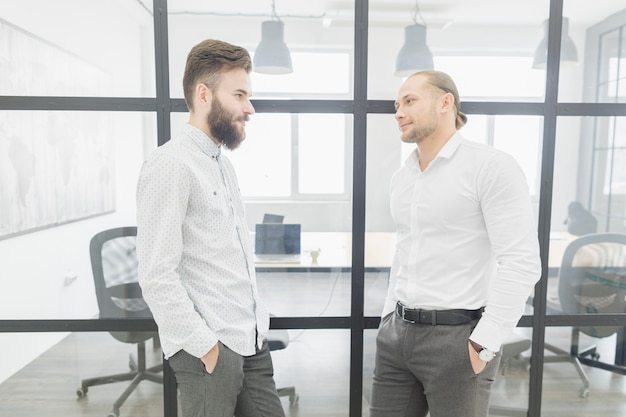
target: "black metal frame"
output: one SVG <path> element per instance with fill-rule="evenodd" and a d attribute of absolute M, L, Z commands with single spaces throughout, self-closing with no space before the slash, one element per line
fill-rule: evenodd
<path fill-rule="evenodd" d="M 363 335 L 365 330 L 377 328 L 380 317 L 364 317 L 364 256 L 366 185 L 366 143 L 368 114 L 394 114 L 393 101 L 367 100 L 368 26 L 369 0 L 355 0 L 354 55 L 354 100 L 255 100 L 253 103 L 258 113 L 352 113 L 354 126 L 352 237 L 352 300 L 350 317 L 272 317 L 271 328 L 286 329 L 349 329 L 351 335 L 349 416 L 356 417 L 362 416 L 363 374 Z M 558 116 L 626 116 L 626 104 L 598 103 L 558 103 L 559 69 L 563 0 L 551 0 L 549 15 L 549 36 L 545 100 L 537 103 L 467 102 L 461 106 L 466 114 L 515 115 L 538 115 L 544 117 L 544 124 L 538 233 L 543 264 L 542 278 L 535 288 L 534 315 L 521 317 L 520 327 L 533 327 L 528 416 L 540 416 L 544 356 L 545 328 L 552 326 L 595 325 L 613 325 L 626 326 L 626 314 L 600 315 L 546 315 L 547 269 L 551 215 L 556 126 Z M 48 97 L 0 96 L 0 110 L 105 111 L 123 111 L 156 112 L 157 122 L 158 145 L 164 144 L 170 138 L 170 113 L 187 111 L 184 100 L 170 98 L 169 84 L 167 0 L 153 0 L 156 71 L 156 98 Z M 155 330 L 157 325 L 150 319 L 98 319 L 94 320 L 0 320 L 0 332 L 63 332 Z M 171 369 L 165 363 L 164 376 L 164 416 L 177 417 L 176 383 Z"/>

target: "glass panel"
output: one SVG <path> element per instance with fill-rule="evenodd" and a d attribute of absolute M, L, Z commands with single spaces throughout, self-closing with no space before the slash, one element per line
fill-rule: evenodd
<path fill-rule="evenodd" d="M 292 73 L 279 76 L 272 74 L 264 74 L 253 71 L 251 77 L 255 97 L 323 97 L 352 98 L 352 73 L 350 48 L 345 47 L 342 51 L 319 51 L 313 50 L 305 52 L 295 52 L 291 54 L 294 70 Z"/>
<path fill-rule="evenodd" d="M 0 292 L 0 319 L 92 318 L 98 313 L 89 254 L 89 242 L 96 233 L 104 229 L 135 224 L 135 196 L 136 182 L 145 154 L 156 147 L 154 115 L 138 113 L 94 112 L 46 112 L 0 111 L 0 124 L 4 127 L 6 135 L 0 135 L 0 217 L 4 235 L 0 243 L 0 258 L 6 272 L 0 276 L 0 282 L 5 290 Z"/>
<path fill-rule="evenodd" d="M 578 345 L 572 346 L 572 335 L 574 330 L 570 327 L 546 328 L 545 360 L 543 377 L 542 416 L 573 417 L 595 415 L 623 415 L 626 411 L 625 405 L 622 399 L 626 382 L 626 377 L 622 372 L 614 372 L 594 366 L 596 353 L 602 362 L 612 364 L 615 356 L 616 344 L 616 338 L 621 336 L 614 334 L 604 338 L 593 338 L 585 334 L 579 334 Z M 571 348 L 578 349 L 582 365 L 572 359 L 570 352 Z M 597 327 L 600 333 L 607 333 L 599 327 Z M 581 397 L 587 398 L 582 401 Z"/>
<path fill-rule="evenodd" d="M 135 344 L 119 342 L 107 332 L 93 333 L 0 334 L 3 347 L 20 346 L 20 350 L 27 348 L 35 357 L 13 368 L 7 373 L 2 372 L 20 355 L 11 354 L 12 361 L 3 361 L 0 365 L 0 414 L 8 416 L 31 416 L 40 415 L 63 416 L 105 416 L 114 411 L 113 405 L 131 381 L 105 383 L 97 386 L 88 386 L 87 379 L 134 372 L 139 363 L 139 351 Z M 146 379 L 140 382 L 119 410 L 121 415 L 144 417 L 163 416 L 163 384 Z M 158 344 L 154 345 L 152 340 L 146 340 L 145 345 L 145 362 L 148 369 L 157 377 L 163 376 L 161 370 L 152 368 L 162 366 L 162 355 Z"/>
<path fill-rule="evenodd" d="M 351 163 L 349 159 L 351 144 L 347 138 L 351 137 L 351 116 L 340 114 L 272 114 L 256 114 L 246 126 L 247 134 L 245 145 L 227 154 L 235 165 L 243 168 L 238 169 L 239 184 L 244 198 L 286 200 L 309 199 L 313 196 L 322 196 L 329 199 L 347 199 L 349 195 L 347 180 Z M 324 160 L 323 167 L 319 165 Z"/>
<path fill-rule="evenodd" d="M 626 197 L 624 163 L 626 149 L 623 144 L 626 136 L 623 128 L 626 118 L 622 117 L 584 117 L 580 118 L 564 117 L 558 119 L 557 132 L 557 140 L 554 182 L 553 215 L 552 234 L 561 234 L 568 231 L 568 226 L 576 226 L 576 223 L 563 224 L 568 215 L 568 205 L 575 201 L 580 202 L 585 210 L 589 210 L 597 223 L 591 230 L 573 231 L 575 235 L 592 231 L 625 233 L 626 229 Z"/>
<path fill-rule="evenodd" d="M 298 192 L 305 194 L 336 194 L 341 195 L 346 193 L 346 182 L 340 180 L 346 178 L 346 169 L 349 165 L 346 157 L 348 145 L 346 140 L 348 129 L 348 118 L 341 114 L 304 114 L 298 116 L 298 146 L 299 168 L 298 175 L 299 183 Z M 324 161 L 324 165 L 320 167 L 320 161 Z"/>
<path fill-rule="evenodd" d="M 349 264 L 344 268 L 323 267 L 327 260 L 332 254 L 326 256 L 324 249 L 330 253 L 331 248 L 323 247 L 316 265 L 312 263 L 311 251 L 305 240 L 310 236 L 305 233 L 303 237 L 303 252 L 300 264 L 294 267 L 267 264 L 268 262 L 257 262 L 257 275 L 260 297 L 266 304 L 271 314 L 278 316 L 286 316 L 290 317 L 301 316 L 315 317 L 320 316 L 350 316 L 351 276 L 349 272 Z"/>
<path fill-rule="evenodd" d="M 626 308 L 616 303 L 624 300 L 625 293 L 620 295 L 620 286 L 612 282 L 622 280 L 620 271 L 613 271 L 613 267 L 626 264 L 626 252 L 619 258 L 620 249 L 610 244 L 584 241 L 591 238 L 589 234 L 611 232 L 623 234 L 626 230 L 626 193 L 622 188 L 624 148 L 616 145 L 623 141 L 615 126 L 623 125 L 623 118 L 562 117 L 558 119 L 552 212 L 552 222 L 549 261 L 548 300 L 548 313 L 569 313 L 626 312 Z M 583 261 L 575 256 L 575 244 L 580 245 L 580 251 L 602 254 Z M 608 275 L 600 280 L 593 271 L 598 268 Z M 610 254 L 615 252 L 619 263 L 608 263 Z M 572 302 L 564 306 L 564 296 Z M 602 235 L 595 235 L 597 239 L 606 240 Z M 587 291 L 593 291 L 599 295 L 590 295 Z M 576 269 L 582 263 L 586 268 Z M 608 304 L 600 303 L 600 299 L 605 300 Z"/>
<path fill-rule="evenodd" d="M 246 126 L 246 137 L 245 144 L 233 152 L 228 152 L 229 157 L 238 169 L 238 177 L 243 197 L 281 197 L 288 198 L 292 191 L 292 153 L 292 119 L 289 114 L 255 114 Z"/>
<path fill-rule="evenodd" d="M 3 42 L 0 54 L 0 95 L 69 96 L 155 96 L 154 43 L 152 16 L 136 1 L 105 2 L 74 0 L 51 2 L 43 0 L 25 0 L 18 3 L 2 0 L 0 6 L 3 11 L 0 21 L 0 38 Z"/>
<path fill-rule="evenodd" d="M 501 352 L 501 359 L 499 372 L 492 388 L 492 393 L 490 403 L 490 416 L 518 416 L 525 415 L 528 407 L 529 383 L 529 376 L 532 336 L 532 328 L 516 328 L 503 344 Z"/>
<path fill-rule="evenodd" d="M 532 69 L 533 53 L 542 36 L 542 21 L 548 18 L 548 2 L 533 2 L 525 4 L 524 8 L 512 8 L 503 3 L 489 3 L 489 13 L 476 13 L 476 6 L 463 1 L 450 1 L 444 6 L 434 3 L 419 3 L 417 10 L 415 2 L 398 2 L 391 4 L 384 2 L 369 2 L 368 97 L 372 99 L 394 99 L 396 90 L 404 77 L 419 69 L 427 69 L 419 61 L 420 51 L 414 46 L 423 44 L 431 52 L 434 69 L 450 73 L 457 83 L 462 99 L 498 101 L 542 101 L 545 89 L 545 73 Z M 407 62 L 407 70 L 395 76 L 397 63 Z M 425 35 L 421 34 L 417 25 L 425 26 Z M 417 61 L 414 66 L 410 62 L 413 58 Z"/>
<path fill-rule="evenodd" d="M 626 25 L 626 13 L 623 6 L 610 0 L 599 0 L 592 11 L 582 3 L 574 1 L 564 1 L 563 15 L 568 18 L 567 32 L 562 35 L 561 63 L 559 81 L 559 101 L 566 102 L 596 102 L 611 103 L 623 101 L 623 83 L 624 59 L 626 59 Z M 575 65 L 566 64 L 565 55 L 578 55 Z"/>
<path fill-rule="evenodd" d="M 290 52 L 293 72 L 272 74 L 252 72 L 254 98 L 337 98 L 348 99 L 352 97 L 353 82 L 354 2 L 350 1 L 330 4 L 323 1 L 304 2 L 276 2 L 275 9 L 277 16 L 283 24 L 282 40 Z M 168 4 L 168 20 L 171 96 L 178 98 L 183 97 L 181 82 L 186 58 L 191 47 L 206 38 L 220 39 L 247 48 L 253 58 L 261 40 L 263 22 L 272 20 L 272 8 L 269 2 L 246 2 L 244 7 L 236 2 L 188 2 L 184 0 L 170 0 Z"/>
<path fill-rule="evenodd" d="M 350 343 L 349 330 L 288 330 L 290 340 L 288 345 L 285 349 L 271 352 L 274 366 L 274 377 L 278 388 L 293 387 L 299 398 L 296 406 L 289 406 L 289 397 L 281 397 L 287 416 L 330 416 L 345 417 L 349 416 L 350 356 Z"/>

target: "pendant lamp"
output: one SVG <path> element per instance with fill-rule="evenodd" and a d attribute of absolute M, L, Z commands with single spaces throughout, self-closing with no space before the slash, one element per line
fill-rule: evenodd
<path fill-rule="evenodd" d="M 562 24 L 561 49 L 560 59 L 562 64 L 576 64 L 578 60 L 577 48 L 568 33 L 569 24 L 569 20 L 567 17 L 563 17 Z M 549 25 L 548 20 L 545 20 L 543 24 L 544 28 L 544 36 L 537 47 L 534 56 L 532 67 L 534 69 L 545 69 L 547 61 L 547 49 Z"/>
<path fill-rule="evenodd" d="M 275 74 L 285 74 L 293 72 L 292 63 L 289 49 L 284 41 L 284 24 L 278 17 L 275 11 L 275 6 L 272 1 L 272 20 L 262 22 L 262 33 L 261 40 L 256 49 L 253 61 L 253 70 L 258 73 Z"/>
<path fill-rule="evenodd" d="M 397 56 L 394 75 L 400 77 L 407 77 L 420 70 L 429 70 L 434 68 L 433 56 L 426 42 L 426 28 L 425 23 L 419 11 L 419 7 L 416 0 L 413 16 L 413 20 L 414 24 L 405 27 L 405 41 Z M 417 23 L 417 18 L 418 14 L 424 24 Z"/>

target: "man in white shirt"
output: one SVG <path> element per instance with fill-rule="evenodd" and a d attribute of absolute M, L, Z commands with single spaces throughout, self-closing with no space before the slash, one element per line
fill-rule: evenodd
<path fill-rule="evenodd" d="M 222 152 L 223 147 L 234 150 L 245 139 L 245 123 L 254 112 L 250 99 L 251 87 L 249 75 L 252 65 L 248 52 L 243 48 L 220 41 L 206 40 L 195 46 L 188 55 L 183 81 L 185 99 L 190 112 L 189 121 L 180 135 L 157 149 L 143 165 L 137 188 L 137 251 L 139 262 L 139 283 L 157 324 L 164 355 L 175 373 L 184 417 L 283 417 L 284 413 L 273 378 L 273 368 L 266 338 L 269 328 L 269 316 L 258 295 L 252 247 L 237 179 L 232 165 Z"/>
<path fill-rule="evenodd" d="M 392 179 L 390 207 L 398 233 L 388 292 L 377 337 L 377 349 L 370 412 L 370 417 L 424 417 L 430 412 L 431 417 L 487 417 L 491 385 L 497 372 L 501 344 L 515 327 L 524 311 L 525 303 L 541 273 L 537 233 L 527 185 L 522 171 L 513 158 L 489 146 L 467 141 L 458 131 L 468 119 L 460 110 L 459 94 L 453 81 L 447 74 L 437 71 L 423 71 L 410 76 L 399 89 L 395 114 L 403 143 L 416 143 L 416 149 Z"/>

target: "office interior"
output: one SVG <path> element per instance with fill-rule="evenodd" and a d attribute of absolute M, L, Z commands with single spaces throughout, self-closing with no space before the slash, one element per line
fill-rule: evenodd
<path fill-rule="evenodd" d="M 579 236 L 568 231 L 568 206 L 577 201 L 597 219 L 597 232 L 626 234 L 626 7 L 616 0 L 530 0 L 523 2 L 412 0 L 209 1 L 175 0 L 20 0 L 0 0 L 0 282 L 0 415 L 107 415 L 127 382 L 91 387 L 85 396 L 76 395 L 81 379 L 128 370 L 129 356 L 137 353 L 135 346 L 115 340 L 108 331 L 153 331 L 156 327 L 150 319 L 100 320 L 88 247 L 93 236 L 103 230 L 135 225 L 135 185 L 144 158 L 179 131 L 188 118 L 181 88 L 186 53 L 202 39 L 215 38 L 243 46 L 254 56 L 261 40 L 263 21 L 282 22 L 292 64 L 292 73 L 251 73 L 255 114 L 247 126 L 247 137 L 241 148 L 227 154 L 237 169 L 251 233 L 267 212 L 302 226 L 302 257 L 300 265 L 260 265 L 257 271 L 260 292 L 272 313 L 272 328 L 286 330 L 290 340 L 286 348 L 272 352 L 278 386 L 294 386 L 299 399 L 283 398 L 287 416 L 367 416 L 376 331 L 386 291 L 394 229 L 388 207 L 388 186 L 392 175 L 414 148 L 401 144 L 392 105 L 404 76 L 394 74 L 397 55 L 405 42 L 405 27 L 422 24 L 435 67 L 455 78 L 469 123 L 460 131 L 469 140 L 486 143 L 512 154 L 525 172 L 534 207 L 544 269 L 493 388 L 492 416 L 589 416 L 626 414 L 626 376 L 622 341 L 626 311 L 551 312 L 549 305 L 558 295 L 559 270 L 566 247 Z M 163 384 L 144 380 L 121 406 L 120 416 L 179 416 L 175 385 L 166 363 Z M 596 332 L 580 334 L 580 348 L 595 345 L 599 356 L 581 366 L 589 382 L 585 385 L 572 360 L 551 361 L 553 344 L 569 353 L 573 329 L 594 327 Z M 145 354 L 151 365 L 162 361 L 159 346 L 148 341 Z M 595 359 L 616 367 L 596 367 Z"/>

